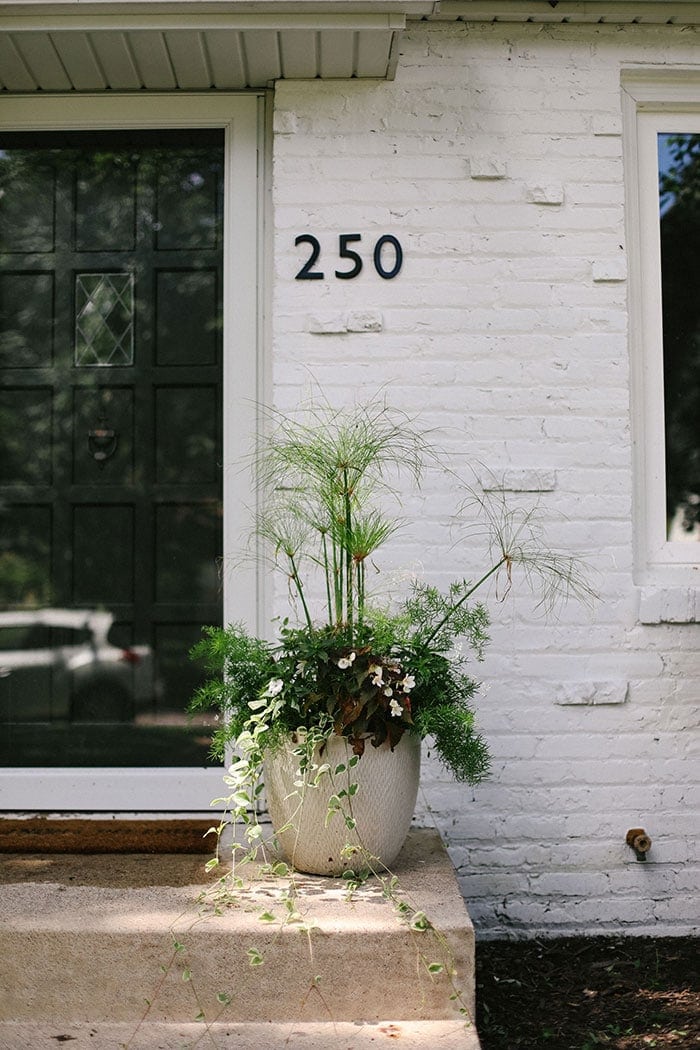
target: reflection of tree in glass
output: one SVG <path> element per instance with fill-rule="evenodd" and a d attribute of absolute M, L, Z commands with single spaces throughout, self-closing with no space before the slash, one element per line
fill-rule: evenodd
<path fill-rule="evenodd" d="M 0 488 L 9 502 L 0 501 L 0 607 L 81 604 L 85 594 L 116 605 L 124 644 L 153 644 L 164 686 L 163 706 L 181 709 L 197 683 L 186 652 L 199 637 L 201 619 L 218 620 L 221 599 L 217 567 L 221 549 L 220 463 L 220 408 L 216 389 L 221 341 L 220 247 L 223 204 L 223 134 L 219 129 L 191 132 L 181 129 L 176 132 L 10 133 L 0 135 L 0 363 L 4 385 L 0 392 Z M 136 325 L 133 367 L 75 367 L 75 274 L 133 275 Z M 137 573 L 154 578 L 138 592 L 140 604 L 134 614 L 114 597 L 102 557 L 106 545 L 118 550 L 125 542 L 111 505 L 149 507 L 154 487 L 167 488 L 168 500 L 158 498 L 151 513 L 158 536 L 142 533 Z M 89 448 L 88 433 L 103 426 L 118 433 L 118 444 L 109 459 L 97 464 Z M 162 623 L 162 612 L 147 604 L 151 589 L 171 605 L 172 622 Z M 79 500 L 92 491 L 87 502 L 101 511 L 86 512 Z M 82 488 L 74 512 L 71 485 Z M 78 544 L 78 556 L 70 554 L 70 537 Z"/>
<path fill-rule="evenodd" d="M 700 135 L 664 135 L 667 162 L 660 174 L 659 185 L 662 206 L 661 233 L 666 449 L 667 514 L 669 522 L 677 518 L 688 533 L 700 524 L 700 297 L 697 292 L 700 285 Z"/>
<path fill-rule="evenodd" d="M 0 154 L 0 250 L 14 252 L 44 252 L 52 250 L 54 231 L 54 184 L 55 172 L 53 155 L 47 154 L 38 158 L 34 152 L 1 149 Z"/>
<path fill-rule="evenodd" d="M 0 551 L 0 608 L 37 608 L 50 603 L 50 587 L 43 565 L 12 551 Z"/>
<path fill-rule="evenodd" d="M 126 132 L 42 134 L 40 145 L 27 133 L 5 133 L 0 140 L 0 251 L 23 252 L 51 252 L 54 247 L 54 189 L 63 172 L 69 172 L 76 209 L 75 246 L 78 250 L 126 251 L 134 247 L 137 226 L 153 231 L 160 249 L 217 248 L 223 201 L 223 160 L 220 149 L 222 135 L 218 129 L 193 133 L 191 145 L 185 145 L 188 133 Z"/>

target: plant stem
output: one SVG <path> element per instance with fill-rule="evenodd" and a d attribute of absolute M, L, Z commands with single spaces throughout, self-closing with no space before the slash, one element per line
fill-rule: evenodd
<path fill-rule="evenodd" d="M 333 588 L 334 592 L 335 624 L 339 625 L 342 621 L 342 562 L 339 562 L 337 541 L 333 540 Z"/>
<path fill-rule="evenodd" d="M 352 517 L 351 494 L 349 488 L 347 467 L 343 467 L 343 492 L 345 515 L 345 530 L 344 537 L 346 578 L 345 582 L 346 592 L 346 620 L 352 636 L 353 618 L 353 572 L 352 549 Z"/>
<path fill-rule="evenodd" d="M 508 555 L 504 554 L 499 561 L 492 566 L 459 600 L 452 605 L 450 609 L 429 635 L 429 636 L 421 642 L 425 646 L 429 645 L 438 633 L 449 621 L 457 610 L 467 601 L 469 597 L 489 579 L 501 566 L 510 562 Z"/>
<path fill-rule="evenodd" d="M 357 609 L 357 622 L 358 626 L 362 625 L 364 620 L 365 578 L 364 565 L 364 561 L 360 559 L 353 559 L 356 583 Z"/>
<path fill-rule="evenodd" d="M 309 610 L 306 601 L 302 584 L 296 565 L 293 554 L 288 554 L 291 568 L 291 575 L 297 590 L 298 595 L 301 601 L 308 628 L 312 628 L 312 622 Z"/>
<path fill-rule="evenodd" d="M 322 535 L 322 541 L 323 561 L 325 577 L 328 614 L 329 624 L 332 620 L 333 614 L 333 608 L 331 592 L 331 570 L 329 564 L 327 535 L 324 531 Z"/>

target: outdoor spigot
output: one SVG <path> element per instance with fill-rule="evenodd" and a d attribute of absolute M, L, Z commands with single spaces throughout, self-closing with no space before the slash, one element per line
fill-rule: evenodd
<path fill-rule="evenodd" d="M 651 847 L 652 843 L 651 839 L 643 828 L 634 828 L 627 831 L 626 842 L 634 851 L 638 861 L 646 861 L 647 857 L 647 853 Z"/>

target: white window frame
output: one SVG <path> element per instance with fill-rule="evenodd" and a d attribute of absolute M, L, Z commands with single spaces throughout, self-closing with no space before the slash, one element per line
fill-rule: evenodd
<path fill-rule="evenodd" d="M 691 132 L 700 133 L 700 70 L 644 69 L 623 72 L 623 123 L 630 285 L 630 336 L 631 406 L 634 465 L 635 580 L 639 585 L 687 591 L 700 587 L 700 543 L 667 540 L 666 499 L 663 352 L 657 134 Z M 680 603 L 692 611 L 680 619 L 695 619 L 695 601 Z"/>
<path fill-rule="evenodd" d="M 0 129 L 5 130 L 84 130 L 103 129 L 223 128 L 225 138 L 223 322 L 223 388 L 224 622 L 243 621 L 257 630 L 260 584 L 255 566 L 236 570 L 235 588 L 228 568 L 250 526 L 252 478 L 241 466 L 242 454 L 250 451 L 257 429 L 257 406 L 262 400 L 259 342 L 260 338 L 261 215 L 263 195 L 259 167 L 264 122 L 262 92 L 242 94 L 96 95 L 7 96 L 0 99 Z M 0 769 L 0 810 L 8 812 L 157 812 L 200 813 L 209 810 L 211 799 L 221 794 L 221 768 L 154 767 L 150 768 L 37 769 Z"/>

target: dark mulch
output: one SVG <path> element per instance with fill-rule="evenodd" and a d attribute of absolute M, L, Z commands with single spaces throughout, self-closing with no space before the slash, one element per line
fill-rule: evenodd
<path fill-rule="evenodd" d="M 477 1026 L 483 1050 L 592 1050 L 603 1046 L 615 1050 L 646 1050 L 650 1048 L 700 1048 L 700 938 L 675 938 L 599 937 L 477 943 Z"/>

